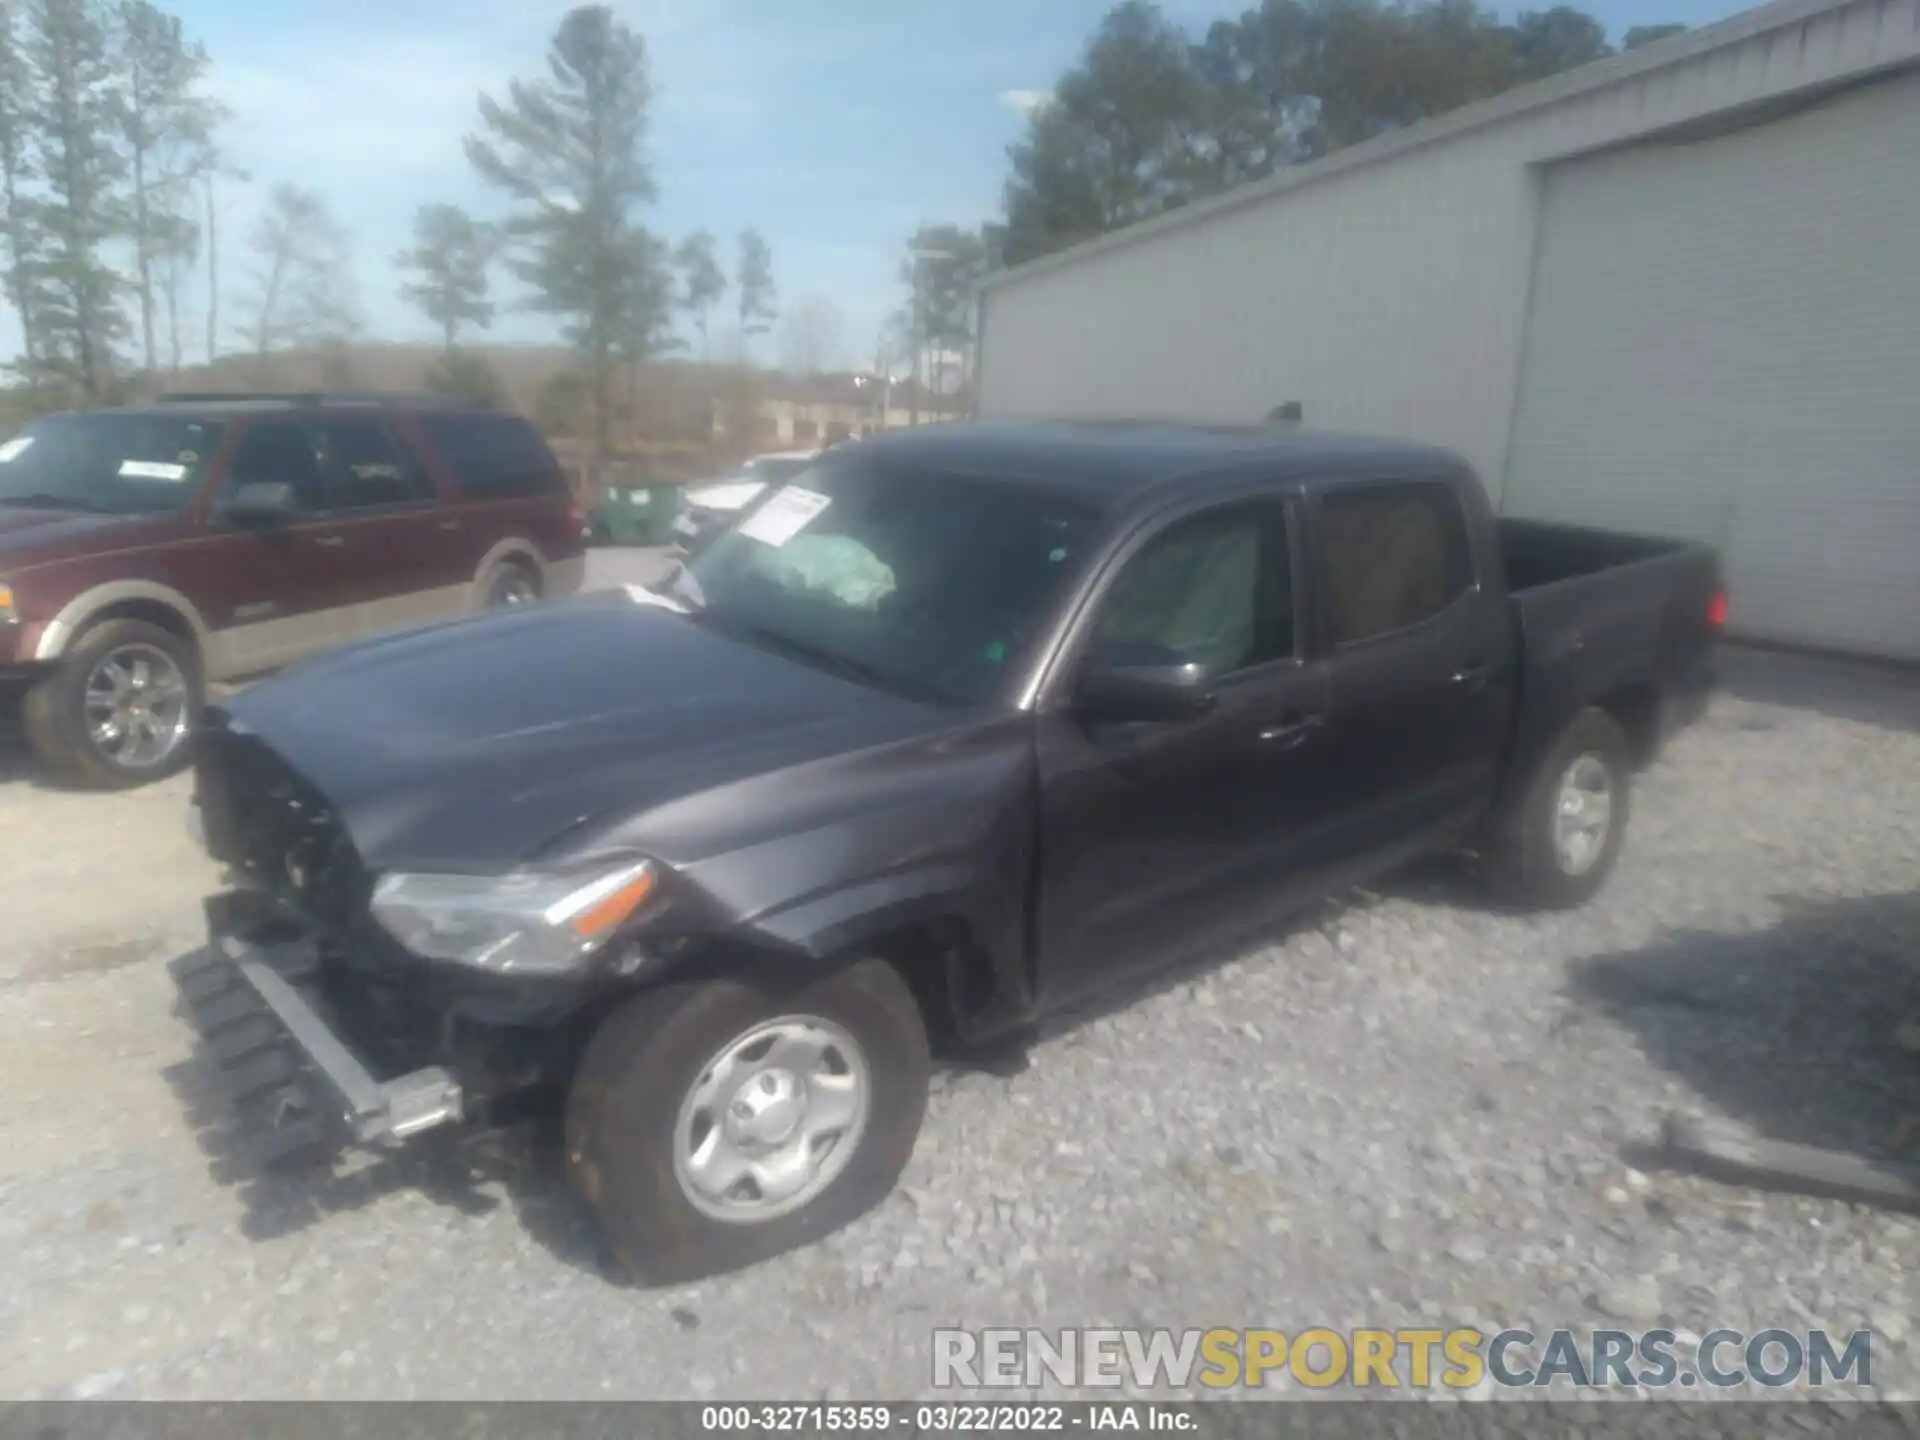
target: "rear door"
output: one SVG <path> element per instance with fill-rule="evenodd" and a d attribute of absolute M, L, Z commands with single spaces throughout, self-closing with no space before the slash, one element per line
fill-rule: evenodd
<path fill-rule="evenodd" d="M 1322 650 L 1329 667 L 1332 709 L 1327 758 L 1340 820 L 1327 849 L 1328 862 L 1357 862 L 1419 844 L 1433 832 L 1467 824 L 1494 793 L 1513 702 L 1512 629 L 1501 595 L 1481 578 L 1492 557 L 1475 556 L 1466 510 L 1454 483 L 1438 479 L 1340 483 L 1319 488 L 1313 508 Z"/>
<path fill-rule="evenodd" d="M 343 637 L 358 638 L 464 613 L 470 601 L 473 572 L 466 562 L 458 518 L 445 503 L 426 468 L 381 415 L 323 416 L 310 423 L 323 488 L 319 509 L 332 528 L 324 588 Z"/>

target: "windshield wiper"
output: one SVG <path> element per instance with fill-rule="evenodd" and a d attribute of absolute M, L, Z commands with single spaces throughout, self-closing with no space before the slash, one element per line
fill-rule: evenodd
<path fill-rule="evenodd" d="M 77 497 L 58 495 L 46 492 L 33 492 L 18 496 L 0 494 L 0 504 L 35 508 L 69 509 L 90 513 L 101 513 L 93 503 Z"/>
<path fill-rule="evenodd" d="M 750 622 L 728 620 L 719 627 L 733 631 L 751 642 L 761 644 L 814 667 L 870 687 L 921 701 L 942 702 L 948 698 L 927 687 L 841 653 Z"/>

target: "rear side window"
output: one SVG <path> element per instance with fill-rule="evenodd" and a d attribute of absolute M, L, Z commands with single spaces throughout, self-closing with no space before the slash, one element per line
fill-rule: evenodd
<path fill-rule="evenodd" d="M 1351 645 L 1408 629 L 1438 614 L 1472 586 L 1472 573 L 1465 522 L 1456 494 L 1443 483 L 1415 482 L 1332 489 L 1322 497 L 1320 512 L 1333 642 Z"/>
<path fill-rule="evenodd" d="M 566 491 L 566 483 L 552 454 L 537 431 L 525 420 L 506 415 L 453 413 L 421 415 L 420 424 L 429 442 L 449 467 L 461 492 L 472 499 L 485 500 L 559 495 Z"/>

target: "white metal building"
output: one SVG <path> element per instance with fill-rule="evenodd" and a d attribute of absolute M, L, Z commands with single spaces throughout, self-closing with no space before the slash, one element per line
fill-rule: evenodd
<path fill-rule="evenodd" d="M 1309 426 L 1382 432 L 1446 444 L 1473 461 L 1508 513 L 1703 538 L 1722 547 L 1740 633 L 1870 654 L 1920 660 L 1920 0 L 1791 0 L 1511 93 L 1000 275 L 984 295 L 978 406 L 983 416 L 1143 416 L 1249 422 L 1299 400 Z"/>

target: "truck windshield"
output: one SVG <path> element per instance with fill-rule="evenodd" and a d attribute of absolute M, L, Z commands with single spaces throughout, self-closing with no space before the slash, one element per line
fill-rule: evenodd
<path fill-rule="evenodd" d="M 1001 692 L 1066 578 L 1078 567 L 1098 514 L 1054 493 L 972 477 L 894 472 L 848 457 L 819 462 L 768 493 L 747 516 L 690 559 L 672 587 L 709 624 L 883 688 L 945 703 L 978 704 Z"/>
<path fill-rule="evenodd" d="M 222 430 L 219 424 L 167 415 L 119 411 L 42 417 L 0 445 L 0 504 L 110 514 L 161 514 L 179 511 L 191 501 Z"/>

